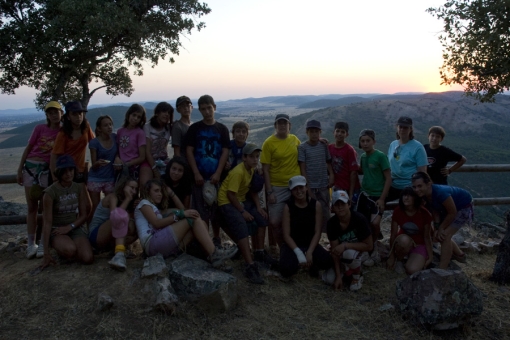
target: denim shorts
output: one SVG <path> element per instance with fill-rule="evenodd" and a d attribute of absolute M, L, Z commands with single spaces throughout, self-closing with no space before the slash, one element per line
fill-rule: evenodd
<path fill-rule="evenodd" d="M 455 219 L 451 224 L 452 227 L 458 230 L 467 224 L 468 226 L 470 225 L 472 221 L 474 216 L 473 203 L 471 203 L 465 207 L 457 212 Z"/>

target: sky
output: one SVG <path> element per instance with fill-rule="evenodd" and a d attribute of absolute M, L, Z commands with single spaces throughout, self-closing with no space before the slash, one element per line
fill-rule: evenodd
<path fill-rule="evenodd" d="M 363 1 L 321 0 L 308 1 L 296 0 L 205 0 L 211 9 L 211 13 L 199 19 L 207 24 L 204 29 L 182 37 L 183 48 L 172 65 L 167 59 L 152 69 L 147 62 L 143 77 L 132 76 L 135 91 L 131 97 L 122 96 L 112 97 L 99 90 L 92 98 L 89 104 L 111 104 L 119 102 L 138 102 L 168 100 L 172 103 L 181 94 L 195 99 L 204 94 L 211 94 L 216 101 L 266 96 L 414 92 L 431 92 L 462 90 L 461 86 L 453 87 L 440 85 L 439 69 L 442 64 L 442 48 L 438 38 L 442 30 L 442 22 L 426 12 L 426 8 L 442 6 L 447 0 L 367 0 Z M 0 95 L 3 110 L 34 107 L 35 90 L 21 87 L 14 95 Z"/>

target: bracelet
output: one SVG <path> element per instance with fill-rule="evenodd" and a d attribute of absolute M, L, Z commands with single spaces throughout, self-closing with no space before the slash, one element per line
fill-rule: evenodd
<path fill-rule="evenodd" d="M 174 215 L 175 217 L 176 215 L 179 219 L 183 219 L 185 217 L 184 212 L 184 210 L 179 210 L 175 212 Z"/>
<path fill-rule="evenodd" d="M 173 217 L 174 218 L 174 222 L 178 222 L 179 220 L 179 219 L 175 213 Z"/>
<path fill-rule="evenodd" d="M 176 196 L 175 192 L 172 191 L 171 196 L 170 194 L 169 198 L 172 198 Z"/>

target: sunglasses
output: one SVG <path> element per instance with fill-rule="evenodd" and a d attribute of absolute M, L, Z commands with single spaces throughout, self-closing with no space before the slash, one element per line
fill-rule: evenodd
<path fill-rule="evenodd" d="M 399 159 L 399 153 L 400 145 L 398 145 L 395 149 L 393 155 L 393 156 L 395 159 Z"/>

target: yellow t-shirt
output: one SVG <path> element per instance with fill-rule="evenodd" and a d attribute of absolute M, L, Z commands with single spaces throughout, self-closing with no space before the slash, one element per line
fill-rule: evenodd
<path fill-rule="evenodd" d="M 254 169 L 247 170 L 243 162 L 232 169 L 229 173 L 227 177 L 223 182 L 220 188 L 218 195 L 218 205 L 220 206 L 225 205 L 231 203 L 227 196 L 227 191 L 231 191 L 236 193 L 236 196 L 239 202 L 244 202 L 246 199 L 246 195 L 249 191 L 250 185 L 254 171 Z"/>
<path fill-rule="evenodd" d="M 274 186 L 287 187 L 289 179 L 294 176 L 300 175 L 300 168 L 298 162 L 298 147 L 301 143 L 295 135 L 289 134 L 287 138 L 283 140 L 278 138 L 274 135 L 267 138 L 263 145 L 260 160 L 262 164 L 270 164 L 270 169 L 269 173 L 270 177 L 270 183 Z M 266 190 L 270 190 L 267 187 Z"/>

